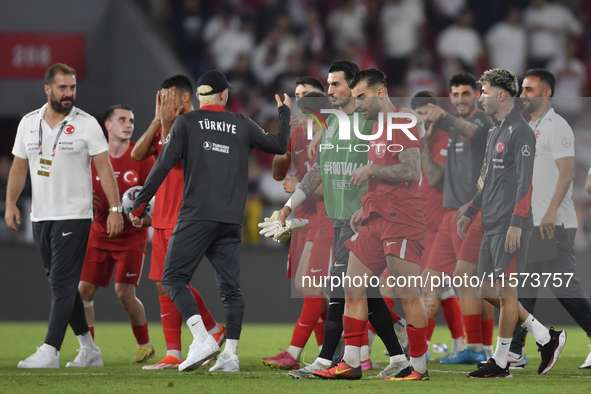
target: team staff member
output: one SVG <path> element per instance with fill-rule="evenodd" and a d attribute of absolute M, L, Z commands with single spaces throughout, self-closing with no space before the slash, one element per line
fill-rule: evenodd
<path fill-rule="evenodd" d="M 179 366 L 179 370 L 192 370 L 202 365 L 204 361 L 219 353 L 220 349 L 213 337 L 207 333 L 194 297 L 188 288 L 188 284 L 203 256 L 207 256 L 217 273 L 217 282 L 226 317 L 228 338 L 225 349 L 211 371 L 239 372 L 239 360 L 237 354 L 238 342 L 241 330 L 244 307 L 239 281 L 239 251 L 241 227 L 247 194 L 248 168 L 248 156 L 253 148 L 267 153 L 282 154 L 287 150 L 289 135 L 290 98 L 286 95 L 284 103 L 276 96 L 279 108 L 280 123 L 278 135 L 269 134 L 250 119 L 242 115 L 225 112 L 224 108 L 228 98 L 228 88 L 232 88 L 224 74 L 218 71 L 209 71 L 198 79 L 198 97 L 201 103 L 201 108 L 178 117 L 164 143 L 164 147 L 143 188 L 136 201 L 130 219 L 137 222 L 145 207 L 176 162 L 181 159 L 185 183 L 177 227 L 170 239 L 162 282 L 190 329 L 194 337 L 187 359 Z"/>
<path fill-rule="evenodd" d="M 152 225 L 154 232 L 152 242 L 152 254 L 149 278 L 155 281 L 160 303 L 161 319 L 167 350 L 166 356 L 155 364 L 143 366 L 144 370 L 177 369 L 183 360 L 181 342 L 181 335 L 182 317 L 161 283 L 165 259 L 169 243 L 169 239 L 177 223 L 177 219 L 182 201 L 182 195 L 184 180 L 180 160 L 169 173 L 157 192 L 153 209 L 153 217 L 146 217 L 141 220 L 141 227 Z M 193 111 L 192 98 L 194 89 L 190 80 L 185 75 L 175 75 L 163 81 L 156 97 L 155 117 L 146 131 L 137 142 L 131 154 L 135 161 L 151 160 L 160 154 L 173 122 L 181 114 Z M 191 286 L 188 286 L 196 300 L 206 328 L 210 334 L 214 335 L 220 346 L 225 339 L 224 327 L 217 323 L 207 308 L 199 292 Z"/>
<path fill-rule="evenodd" d="M 32 194 L 31 218 L 35 243 L 46 270 L 52 293 L 52 302 L 48 329 L 44 344 L 31 356 L 19 363 L 19 368 L 60 368 L 59 352 L 69 323 L 78 339 L 81 347 L 75 360 L 65 366 L 70 367 L 102 366 L 102 355 L 92 339 L 84 312 L 84 305 L 78 289 L 93 213 L 93 203 L 90 158 L 94 161 L 110 206 L 106 224 L 106 232 L 110 238 L 116 237 L 123 229 L 123 220 L 117 186 L 109 160 L 107 143 L 102 130 L 95 118 L 74 106 L 76 95 L 76 71 L 63 63 L 56 63 L 47 69 L 45 75 L 45 91 L 48 102 L 39 109 L 24 116 L 19 125 L 12 153 L 15 157 L 10 173 L 7 191 L 5 221 L 12 230 L 17 231 L 20 223 L 20 213 L 16 205 L 17 200 L 24 187 L 28 168 L 31 172 Z"/>
<path fill-rule="evenodd" d="M 148 238 L 148 230 L 135 228 L 128 220 L 125 221 L 124 230 L 117 238 L 109 239 L 105 231 L 109 208 L 107 200 L 100 184 L 100 178 L 94 165 L 92 167 L 93 192 L 99 203 L 95 203 L 96 213 L 91 229 L 79 290 L 85 305 L 85 312 L 91 333 L 94 339 L 94 316 L 93 299 L 99 287 L 108 287 L 115 270 L 115 293 L 128 314 L 137 345 L 132 363 L 144 363 L 154 356 L 154 347 L 150 344 L 148 326 L 143 305 L 136 295 L 136 290 L 142 271 Z M 133 160 L 130 154 L 135 144 L 131 140 L 134 128 L 134 116 L 132 108 L 124 103 L 110 107 L 106 112 L 104 124 L 108 134 L 108 144 L 110 161 L 114 171 L 121 197 L 131 187 L 143 185 L 155 161 L 153 158 L 139 163 Z"/>
<path fill-rule="evenodd" d="M 467 204 L 477 191 L 476 185 L 484 157 L 487 136 L 492 123 L 489 117 L 477 108 L 478 87 L 476 78 L 468 73 L 460 73 L 451 77 L 449 85 L 449 94 L 451 103 L 457 112 L 457 116 L 452 115 L 439 106 L 429 104 L 430 109 L 425 118 L 438 123 L 450 133 L 445 168 L 443 196 L 443 207 L 449 209 L 444 215 L 433 244 L 432 249 L 422 276 L 441 277 L 443 273 L 453 276 L 473 276 L 477 273 L 479 248 L 484 232 L 479 213 L 468 228 L 466 240 L 461 240 L 457 234 L 456 217 L 461 215 Z M 455 340 L 452 352 L 442 358 L 440 362 L 446 364 L 476 364 L 492 356 L 492 341 L 494 325 L 494 309 L 487 303 L 480 299 L 477 289 L 467 285 L 457 286 L 464 327 L 466 332 L 467 346 Z M 431 299 L 443 297 L 446 292 L 442 287 L 436 287 L 427 294 Z"/>
<path fill-rule="evenodd" d="M 579 279 L 576 275 L 576 266 L 574 242 L 578 224 L 574 203 L 571 197 L 574 174 L 574 135 L 570 126 L 551 106 L 551 98 L 554 92 L 555 76 L 546 69 L 532 69 L 526 73 L 522 86 L 522 96 L 525 111 L 531 114 L 530 126 L 534 131 L 536 138 L 536 157 L 534 163 L 532 205 L 534 228 L 528 254 L 527 272 L 540 274 L 549 273 L 560 279 L 562 283 L 550 287 L 557 299 L 591 339 L 591 302 L 581 287 Z M 512 365 L 524 365 L 522 350 L 525 340 L 526 332 L 521 326 L 516 326 L 511 347 L 510 362 L 515 361 Z M 531 279 L 525 285 L 519 287 L 520 301 L 526 310 L 533 313 L 535 307 L 538 288 Z M 579 368 L 591 368 L 591 354 Z M 574 274 L 570 280 L 568 274 Z"/>
<path fill-rule="evenodd" d="M 500 310 L 499 329 L 495 354 L 478 370 L 467 375 L 472 378 L 488 378 L 511 377 L 508 366 L 508 356 L 513 330 L 517 321 L 535 337 L 542 359 L 538 372 L 543 375 L 553 367 L 566 341 L 566 332 L 547 329 L 520 305 L 517 298 L 517 289 L 508 283 L 510 275 L 524 271 L 533 224 L 531 205 L 532 181 L 535 153 L 535 135 L 522 117 L 520 109 L 515 106 L 514 101 L 519 89 L 517 77 L 508 70 L 493 69 L 485 72 L 479 81 L 482 85 L 482 94 L 480 100 L 486 113 L 494 120 L 495 126 L 489 133 L 485 159 L 478 182 L 478 191 L 457 224 L 458 235 L 463 239 L 471 218 L 482 208 L 482 222 L 485 232 L 481 245 L 477 277 L 485 279 L 480 288 L 481 296 Z"/>

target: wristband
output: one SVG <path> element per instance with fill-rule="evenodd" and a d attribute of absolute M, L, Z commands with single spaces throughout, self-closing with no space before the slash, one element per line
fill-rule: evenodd
<path fill-rule="evenodd" d="M 302 190 L 298 188 L 295 191 L 285 205 L 291 209 L 291 211 L 295 210 L 302 202 L 306 200 L 306 198 L 307 198 L 305 194 Z"/>
<path fill-rule="evenodd" d="M 417 124 L 417 128 L 419 135 L 420 138 L 424 138 L 426 134 L 426 131 L 424 126 L 424 122 L 418 125 Z"/>

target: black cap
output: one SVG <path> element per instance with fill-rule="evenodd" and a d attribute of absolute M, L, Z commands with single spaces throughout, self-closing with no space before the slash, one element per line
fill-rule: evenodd
<path fill-rule="evenodd" d="M 202 95 L 209 95 L 218 93 L 228 88 L 233 89 L 233 85 L 227 81 L 226 76 L 221 72 L 217 70 L 213 70 L 205 73 L 200 76 L 197 82 L 197 90 L 200 86 L 207 85 L 212 87 L 212 91 L 208 93 Z"/>

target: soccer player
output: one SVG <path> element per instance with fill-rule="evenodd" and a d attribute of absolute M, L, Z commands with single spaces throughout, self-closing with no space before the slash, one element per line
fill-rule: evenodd
<path fill-rule="evenodd" d="M 574 135 L 570 126 L 551 106 L 551 98 L 554 94 L 555 78 L 550 71 L 543 69 L 533 69 L 527 71 L 522 84 L 522 94 L 524 111 L 531 114 L 530 126 L 536 137 L 536 154 L 533 171 L 533 180 L 532 207 L 534 227 L 528 253 L 527 272 L 534 275 L 519 288 L 520 302 L 528 312 L 533 313 L 535 306 L 538 289 L 535 278 L 541 279 L 540 274 L 553 275 L 554 279 L 550 287 L 557 299 L 591 339 L 591 302 L 581 287 L 579 279 L 576 275 L 576 266 L 574 241 L 578 226 L 574 203 L 571 197 L 574 174 Z M 520 326 L 515 326 L 509 360 L 512 366 L 523 366 L 525 362 L 522 351 L 527 332 Z M 591 354 L 579 368 L 591 368 Z"/>
<path fill-rule="evenodd" d="M 443 129 L 449 131 L 449 139 L 445 169 L 443 192 L 443 207 L 448 209 L 444 215 L 435 238 L 430 255 L 423 272 L 423 277 L 442 277 L 443 273 L 449 276 L 470 277 L 476 275 L 478 263 L 479 248 L 484 232 L 479 213 L 468 228 L 466 240 L 462 241 L 457 234 L 456 220 L 475 193 L 480 168 L 483 162 L 487 135 L 492 123 L 484 112 L 477 110 L 476 103 L 478 92 L 476 78 L 469 73 L 459 73 L 452 77 L 449 84 L 451 102 L 457 112 L 456 117 L 437 105 L 429 104 L 430 109 L 426 116 L 427 120 L 440 124 Z M 439 361 L 445 364 L 476 364 L 492 356 L 492 340 L 494 325 L 494 308 L 479 298 L 478 289 L 462 282 L 462 286 L 457 287 L 467 340 L 467 348 L 459 337 L 453 341 L 453 351 Z M 425 296 L 431 302 L 437 299 L 444 299 L 451 289 L 442 286 L 431 289 L 431 280 Z"/>
<path fill-rule="evenodd" d="M 183 360 L 181 344 L 181 333 L 182 317 L 161 282 L 165 259 L 171 235 L 177 223 L 177 219 L 182 201 L 182 196 L 184 181 L 180 160 L 170 172 L 156 193 L 155 204 L 151 224 L 154 229 L 152 244 L 152 254 L 149 278 L 155 281 L 159 297 L 162 324 L 167 348 L 167 356 L 153 365 L 147 365 L 142 368 L 148 370 L 169 369 L 176 369 Z M 131 154 L 133 159 L 138 161 L 149 160 L 154 156 L 159 156 L 174 121 L 180 114 L 191 112 L 193 108 L 192 104 L 193 86 L 190 80 L 186 76 L 176 75 L 165 80 L 161 85 L 161 90 L 157 93 L 156 102 L 155 117 L 148 129 L 137 142 Z M 225 339 L 225 332 L 224 327 L 218 324 L 213 318 L 206 307 L 200 294 L 193 287 L 188 286 L 197 301 L 206 329 L 215 337 L 220 346 Z M 142 226 L 149 225 L 147 221 Z"/>
<path fill-rule="evenodd" d="M 476 371 L 467 374 L 472 378 L 488 378 L 511 377 L 508 361 L 509 349 L 515 323 L 519 323 L 536 338 L 542 361 L 537 372 L 544 375 L 553 367 L 566 342 L 566 332 L 546 328 L 521 306 L 517 298 L 517 289 L 510 285 L 510 276 L 524 272 L 533 225 L 531 205 L 532 181 L 536 143 L 534 133 L 522 117 L 520 109 L 515 106 L 515 97 L 519 91 L 518 78 L 508 70 L 492 69 L 485 72 L 480 79 L 482 94 L 479 100 L 485 111 L 496 123 L 489 135 L 484 162 L 478 182 L 478 190 L 457 225 L 458 234 L 462 239 L 466 239 L 466 230 L 471 220 L 478 211 L 482 210 L 482 222 L 485 232 L 481 245 L 478 268 L 478 278 L 485 278 L 480 288 L 481 296 L 500 310 L 497 346 L 493 357 Z"/>
<path fill-rule="evenodd" d="M 404 121 L 390 119 L 391 114 L 401 111 L 388 99 L 385 74 L 375 69 L 360 71 L 349 84 L 358 109 L 366 119 L 385 123 L 373 123 L 373 134 L 382 134 L 371 142 L 368 154 L 368 165 L 357 168 L 350 176 L 351 184 L 358 189 L 367 181 L 367 194 L 362 197 L 362 208 L 353 214 L 350 223 L 355 234 L 344 245 L 350 251 L 347 278 L 379 277 L 387 266 L 393 278 L 405 277 L 405 285 L 396 286 L 395 291 L 405 311 L 410 349 L 410 364 L 389 380 L 429 380 L 425 356 L 426 350 L 427 314 L 420 295 L 420 284 L 410 285 L 411 276 L 420 277 L 420 263 L 426 230 L 418 196 L 418 186 L 421 166 L 419 133 L 416 127 L 403 129 L 389 128 L 392 123 L 408 123 Z M 345 283 L 346 304 L 343 319 L 345 350 L 342 362 L 327 371 L 316 371 L 315 375 L 327 378 L 360 379 L 362 374 L 360 364 L 361 341 L 367 322 L 369 297 L 366 284 L 360 286 L 350 281 Z M 419 116 L 418 123 L 423 123 Z"/>
<path fill-rule="evenodd" d="M 349 257 L 349 253 L 344 244 L 354 233 L 350 224 L 351 217 L 361 206 L 361 198 L 368 190 L 364 184 L 360 189 L 352 186 L 350 176 L 354 169 L 367 164 L 367 153 L 362 149 L 358 152 L 350 146 L 364 142 L 352 132 L 357 117 L 358 131 L 364 135 L 371 135 L 374 121 L 366 121 L 355 109 L 355 102 L 351 97 L 351 91 L 348 84 L 360 70 L 356 65 L 349 61 L 337 61 L 330 66 L 328 76 L 329 94 L 332 108 L 344 112 L 349 120 L 351 129 L 347 130 L 340 130 L 338 118 L 333 114 L 327 118 L 328 129 L 322 132 L 321 144 L 313 166 L 307 173 L 298 188 L 279 213 L 281 224 L 285 224 L 285 219 L 322 184 L 326 215 L 333 220 L 334 232 L 334 256 L 330 275 L 340 277 L 346 273 Z M 321 351 L 314 362 L 296 371 L 290 371 L 290 376 L 297 378 L 314 378 L 314 371 L 329 369 L 343 330 L 343 316 L 345 300 L 344 290 L 342 286 L 331 289 L 326 321 L 324 341 Z M 378 374 L 378 378 L 394 376 L 408 365 L 393 328 L 392 316 L 378 290 L 371 288 L 373 298 L 368 297 L 369 319 L 373 327 L 384 343 L 390 355 L 390 364 Z M 351 140 L 340 140 L 340 134 L 350 132 Z"/>
<path fill-rule="evenodd" d="M 301 353 L 311 333 L 315 331 L 318 346 L 322 346 L 324 335 L 324 321 L 329 300 L 324 295 L 324 286 L 312 286 L 312 280 L 316 279 L 316 283 L 322 283 L 321 278 L 328 276 L 328 269 L 333 252 L 333 238 L 332 221 L 326 216 L 321 187 L 314 194 L 319 196 L 309 199 L 296 210 L 293 217 L 308 219 L 310 223 L 301 231 L 295 232 L 292 236 L 290 256 L 301 255 L 299 264 L 288 264 L 288 277 L 295 277 L 295 287 L 304 297 L 304 301 L 301 314 L 294 328 L 292 339 L 288 349 L 273 357 L 263 359 L 263 364 L 280 369 L 298 369 Z M 287 154 L 291 155 L 288 161 L 294 164 L 295 178 L 285 179 L 285 190 L 290 193 L 294 191 L 298 180 L 304 177 L 309 167 L 307 132 L 301 127 L 297 127 L 292 132 Z M 330 107 L 327 94 L 316 91 L 312 91 L 304 95 L 300 95 L 296 101 L 298 106 L 303 124 L 307 126 L 309 117 L 307 114 Z M 320 126 L 314 121 L 313 126 L 313 133 L 321 133 Z M 276 156 L 274 163 L 274 172 L 279 172 L 276 164 L 280 156 Z M 300 240 L 304 242 L 303 251 L 299 251 L 302 245 L 295 240 Z M 297 78 L 298 87 L 303 78 L 312 78 L 312 77 Z M 296 88 L 296 96 L 298 96 L 298 88 Z M 320 81 L 315 79 L 321 85 Z"/>
<path fill-rule="evenodd" d="M 419 183 L 418 193 L 425 221 L 426 229 L 425 247 L 421 260 L 421 267 L 423 271 L 429 258 L 436 235 L 446 210 L 442 205 L 445 168 L 449 133 L 440 128 L 441 120 L 434 122 L 430 120 L 425 120 L 426 136 L 421 141 L 421 179 Z M 458 352 L 464 349 L 464 332 L 460 305 L 453 289 L 449 286 L 444 286 L 439 297 L 432 297 L 430 293 L 430 283 L 427 283 L 428 278 L 423 274 L 424 285 L 422 295 L 428 316 L 427 342 L 429 346 L 435 326 L 435 320 L 440 306 L 452 336 L 453 346 L 452 351 Z M 421 116 L 427 116 L 430 109 L 429 104 L 438 106 L 439 102 L 433 93 L 426 91 L 415 94 L 411 101 L 411 108 Z M 429 358 L 429 352 L 427 352 L 427 361 Z"/>
<path fill-rule="evenodd" d="M 95 118 L 74 106 L 77 90 L 76 70 L 62 63 L 55 63 L 45 71 L 45 90 L 47 101 L 42 107 L 25 115 L 19 124 L 12 152 L 14 156 L 7 187 L 5 222 L 15 232 L 20 224 L 20 212 L 16 205 L 18 198 L 24 187 L 29 169 L 32 189 L 32 205 L 30 214 L 36 247 L 44 264 L 51 290 L 52 298 L 48 328 L 44 343 L 35 353 L 18 364 L 18 368 L 60 368 L 60 349 L 69 323 L 80 344 L 80 348 L 74 361 L 67 363 L 66 367 L 103 366 L 101 351 L 95 344 L 86 321 L 83 302 L 78 289 L 92 218 L 92 196 L 91 159 L 95 164 L 110 205 L 106 229 L 109 237 L 116 237 L 123 229 L 124 225 L 117 186 L 107 152 L 108 148 L 104 134 Z"/>
<path fill-rule="evenodd" d="M 85 308 L 86 317 L 91 333 L 94 339 L 94 316 L 93 299 L 99 287 L 108 287 L 115 270 L 115 293 L 128 314 L 137 344 L 137 348 L 132 362 L 140 364 L 146 362 L 154 356 L 154 349 L 150 342 L 144 307 L 136 295 L 136 289 L 142 272 L 149 230 L 136 228 L 126 219 L 123 232 L 117 238 L 109 238 L 106 229 L 106 221 L 109 210 L 109 204 L 100 184 L 100 177 L 93 163 L 92 168 L 93 191 L 96 211 L 89 238 L 79 289 Z M 121 198 L 130 187 L 143 185 L 154 162 L 153 158 L 140 163 L 133 161 L 130 154 L 135 144 L 131 140 L 134 128 L 134 115 L 131 107 L 125 104 L 109 107 L 104 118 L 104 124 L 108 134 L 109 154 Z"/>
<path fill-rule="evenodd" d="M 220 352 L 220 348 L 212 335 L 207 332 L 197 303 L 188 285 L 196 269 L 204 256 L 208 258 L 216 272 L 216 279 L 226 318 L 228 339 L 224 351 L 210 371 L 240 372 L 237 352 L 244 310 L 244 304 L 240 288 L 239 248 L 244 209 L 247 195 L 248 169 L 248 156 L 253 148 L 267 153 L 282 154 L 287 150 L 290 129 L 289 118 L 291 102 L 287 94 L 283 103 L 276 95 L 280 121 L 277 135 L 269 134 L 250 119 L 224 110 L 228 97 L 228 89 L 232 88 L 224 74 L 218 71 L 208 71 L 199 78 L 197 94 L 201 107 L 177 118 L 166 140 L 162 151 L 134 205 L 134 211 L 129 215 L 132 222 L 137 223 L 144 212 L 145 206 L 155 193 L 170 171 L 181 158 L 184 180 L 183 200 L 179 213 L 178 224 L 170 238 L 162 282 L 187 324 L 194 338 L 185 361 L 179 367 L 180 371 L 189 371 L 199 367 L 206 361 Z"/>

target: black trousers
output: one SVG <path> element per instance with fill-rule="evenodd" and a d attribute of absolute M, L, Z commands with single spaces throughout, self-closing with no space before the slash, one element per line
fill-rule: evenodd
<path fill-rule="evenodd" d="M 220 297 L 224 307 L 226 322 L 227 339 L 239 339 L 242 325 L 244 310 L 244 304 L 240 286 L 239 248 L 241 237 L 241 225 L 206 221 L 179 222 L 170 239 L 163 272 L 162 283 L 186 322 L 193 315 L 199 313 L 195 299 L 187 286 L 204 256 L 208 258 L 216 272 L 216 279 Z"/>
<path fill-rule="evenodd" d="M 90 219 L 83 220 L 45 221 L 33 222 L 33 233 L 36 247 L 45 267 L 52 294 L 52 302 L 47 334 L 45 340 L 46 344 L 53 346 L 59 350 L 62 344 L 69 323 L 76 335 L 83 335 L 89 331 L 84 310 L 84 306 L 78 288 L 84 261 L 91 223 Z"/>
<path fill-rule="evenodd" d="M 557 260 L 526 264 L 526 272 L 540 274 L 557 273 L 562 281 L 562 286 L 552 286 L 553 278 L 548 281 L 548 285 L 557 299 L 582 329 L 586 332 L 587 336 L 591 339 L 591 302 L 580 286 L 580 282 L 576 275 L 576 265 L 574 243 L 577 228 L 567 229 L 557 225 L 555 233 L 557 245 Z M 536 304 L 538 289 L 545 281 L 546 277 L 540 277 L 540 285 L 530 277 L 526 283 L 520 283 L 519 290 L 519 300 L 525 309 L 533 314 Z M 514 330 L 510 351 L 517 354 L 521 354 L 527 333 L 525 329 L 518 324 Z M 569 276 L 562 275 L 566 273 L 574 275 L 566 287 Z M 539 227 L 535 227 L 533 231 L 539 231 Z"/>

